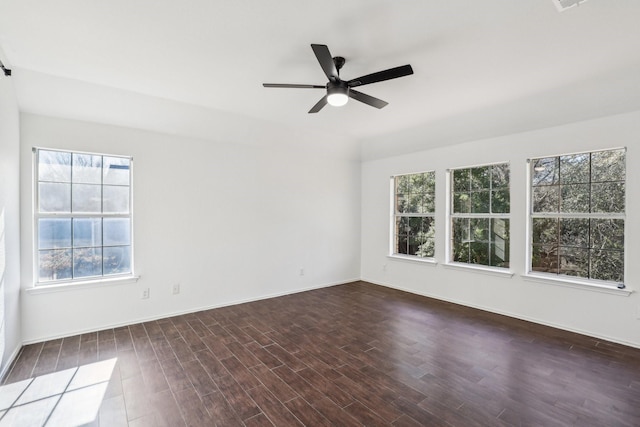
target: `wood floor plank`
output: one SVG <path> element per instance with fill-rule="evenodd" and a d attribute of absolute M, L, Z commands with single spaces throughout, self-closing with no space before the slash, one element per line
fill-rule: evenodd
<path fill-rule="evenodd" d="M 261 385 L 261 386 L 248 390 L 247 392 L 252 398 L 271 422 L 276 426 L 300 426 L 304 425 L 278 400 L 265 386 Z"/>
<path fill-rule="evenodd" d="M 7 384 L 24 380 L 32 377 L 32 374 L 44 345 L 44 343 L 38 343 L 25 346 L 24 345 L 9 372 L 9 374 L 3 383 Z"/>
<path fill-rule="evenodd" d="M 39 356 L 32 373 L 33 376 L 38 376 L 50 373 L 55 372 L 62 344 L 63 339 L 57 339 L 45 343 Z"/>

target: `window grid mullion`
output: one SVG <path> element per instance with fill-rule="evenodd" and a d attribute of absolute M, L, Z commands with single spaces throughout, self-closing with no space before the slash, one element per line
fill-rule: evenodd
<path fill-rule="evenodd" d="M 588 175 L 587 179 L 578 183 L 587 184 L 585 197 L 588 204 L 588 212 L 561 212 L 563 197 L 562 191 L 563 187 L 573 184 L 564 182 L 571 179 L 571 174 L 567 175 L 562 163 L 562 155 L 529 160 L 531 165 L 529 186 L 531 196 L 529 200 L 530 206 L 528 213 L 531 232 L 528 237 L 529 247 L 533 247 L 533 224 L 535 219 L 556 219 L 558 224 L 555 233 L 558 250 L 556 252 L 557 267 L 551 269 L 553 274 L 561 276 L 574 275 L 560 269 L 560 262 L 563 257 L 559 249 L 563 247 L 570 247 L 583 248 L 579 246 L 560 245 L 563 236 L 561 224 L 561 220 L 579 219 L 586 220 L 586 252 L 582 261 L 578 259 L 573 260 L 571 254 L 566 255 L 567 266 L 575 265 L 578 278 L 600 282 L 614 282 L 618 288 L 624 279 L 624 257 L 618 266 L 623 270 L 610 269 L 610 266 L 602 271 L 593 263 L 599 261 L 595 256 L 594 240 L 596 232 L 605 234 L 599 237 L 603 239 L 617 238 L 616 231 L 608 230 L 595 231 L 594 220 L 611 220 L 621 221 L 623 231 L 626 214 L 620 205 L 612 208 L 623 212 L 593 212 L 593 205 L 597 201 L 594 187 L 594 156 L 598 153 L 608 152 L 607 157 L 622 166 L 624 172 L 625 153 L 619 154 L 614 153 L 622 149 L 617 148 L 586 153 L 574 153 L 584 155 Z M 558 182 L 559 192 L 557 212 L 534 212 L 534 189 L 542 186 L 533 184 L 536 172 L 533 167 L 537 160 L 554 158 L 558 169 Z M 608 174 L 603 171 L 596 184 L 607 183 L 619 183 L 624 185 L 626 181 L 624 177 L 620 179 L 619 173 Z M 617 252 L 624 255 L 624 247 L 608 246 L 601 248 L 606 252 L 612 253 Z M 534 266 L 531 251 L 528 262 L 532 272 L 536 266 L 544 271 L 545 263 Z M 600 168 L 607 168 L 615 163 L 603 164 Z M 626 197 L 623 192 L 621 197 Z M 542 228 L 539 232 L 545 232 Z"/>
<path fill-rule="evenodd" d="M 101 159 L 99 184 L 100 212 L 74 212 L 74 193 L 75 175 L 74 168 L 77 162 L 76 152 L 42 149 L 48 151 L 66 153 L 70 154 L 69 189 L 69 195 L 70 207 L 68 212 L 40 212 L 40 184 L 47 181 L 40 180 L 41 160 L 41 149 L 35 148 L 34 153 L 35 166 L 34 170 L 35 196 L 34 216 L 35 224 L 35 253 L 36 259 L 34 263 L 35 268 L 34 275 L 36 284 L 63 282 L 71 282 L 86 277 L 90 279 L 105 277 L 105 268 L 104 247 L 132 248 L 131 211 L 131 157 L 115 156 L 112 157 L 129 160 L 119 169 L 127 169 L 129 184 L 123 185 L 118 183 L 117 187 L 126 187 L 128 191 L 129 208 L 128 212 L 110 213 L 105 213 L 104 194 L 104 155 L 86 153 Z M 112 218 L 127 219 L 129 224 L 129 239 L 125 244 L 104 245 L 104 221 L 100 221 L 100 230 L 92 230 L 91 233 L 100 233 L 100 246 L 85 245 L 81 247 L 76 245 L 77 231 L 74 225 L 75 219 L 110 219 Z M 40 219 L 67 219 L 70 223 L 69 237 L 71 242 L 69 247 L 55 247 L 51 249 L 40 249 L 39 243 L 41 234 L 40 227 Z M 101 249 L 101 268 L 97 271 L 90 270 L 88 275 L 77 275 L 75 262 L 76 251 L 82 249 L 93 249 Z M 63 270 L 55 267 L 51 276 L 40 276 L 41 263 L 39 254 L 44 251 L 59 250 L 69 251 L 70 259 L 64 263 Z M 123 274 L 132 274 L 132 254 L 130 249 L 121 254 L 118 262 L 126 262 L 122 273 L 116 270 L 110 272 L 109 276 Z M 93 254 L 90 250 L 86 261 L 93 263 Z M 59 279 L 60 270 L 69 278 Z M 95 166 L 92 158 L 89 166 Z M 69 269 L 68 273 L 64 273 L 64 269 Z M 58 237 L 48 237 L 56 239 Z M 49 270 L 49 266 L 44 266 Z"/>

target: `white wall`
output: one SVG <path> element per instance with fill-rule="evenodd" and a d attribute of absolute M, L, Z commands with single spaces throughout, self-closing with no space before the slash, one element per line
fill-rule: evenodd
<path fill-rule="evenodd" d="M 15 92 L 11 78 L 0 75 L 0 82 L 0 378 L 22 345 L 20 314 L 20 242 L 19 230 L 20 226 L 19 209 L 19 115 Z"/>
<path fill-rule="evenodd" d="M 362 165 L 362 211 L 361 276 L 363 280 L 545 324 L 635 346 L 640 347 L 640 271 L 640 220 L 640 205 L 638 184 L 640 180 L 640 112 L 594 120 L 434 149 L 401 156 L 365 161 Z M 526 281 L 520 276 L 525 272 L 526 218 L 526 158 L 627 146 L 626 266 L 625 279 L 628 288 L 636 291 L 629 296 L 613 295 L 594 291 Z M 445 177 L 447 168 L 476 165 L 507 160 L 511 165 L 511 269 L 514 277 L 498 277 L 471 271 L 462 271 L 445 267 Z M 437 179 L 436 254 L 438 265 L 404 261 L 387 257 L 389 250 L 390 210 L 390 175 L 435 170 Z"/>
<path fill-rule="evenodd" d="M 358 162 L 288 149 L 269 149 L 248 145 L 183 137 L 99 124 L 23 114 L 21 118 L 22 311 L 24 342 L 30 342 L 185 312 L 288 293 L 359 279 L 360 212 L 360 170 Z M 135 267 L 141 278 L 137 283 L 105 286 L 35 294 L 24 291 L 32 285 L 32 146 L 133 156 Z M 172 296 L 172 285 L 181 283 L 181 294 Z M 150 288 L 150 299 L 141 299 L 142 288 Z"/>

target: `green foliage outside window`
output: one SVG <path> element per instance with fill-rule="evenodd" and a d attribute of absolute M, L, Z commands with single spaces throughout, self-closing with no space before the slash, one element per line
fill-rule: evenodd
<path fill-rule="evenodd" d="M 531 269 L 535 271 L 615 282 L 624 282 L 624 223 L 625 201 L 625 149 L 611 150 L 535 159 L 531 160 L 532 216 L 532 250 Z"/>
<path fill-rule="evenodd" d="M 399 176 L 394 177 L 395 216 L 394 233 L 395 241 L 394 254 L 410 255 L 420 257 L 433 257 L 435 250 L 435 221 L 434 217 L 435 207 L 435 171 Z"/>
<path fill-rule="evenodd" d="M 509 164 L 499 164 L 454 170 L 451 174 L 452 184 L 452 195 L 451 242 L 452 260 L 457 262 L 498 267 L 509 267 L 509 220 L 508 215 L 510 211 Z"/>

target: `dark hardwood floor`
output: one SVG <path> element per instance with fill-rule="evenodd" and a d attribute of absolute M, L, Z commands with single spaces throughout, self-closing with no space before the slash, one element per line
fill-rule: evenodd
<path fill-rule="evenodd" d="M 325 426 L 393 425 L 398 426 L 544 426 L 567 425 L 590 426 L 640 426 L 640 350 L 361 282 L 358 282 L 261 301 L 216 309 L 25 346 L 5 380 L 0 395 L 0 425 L 66 425 L 84 423 L 94 426 L 287 426 L 292 425 Z M 35 390 L 38 383 L 47 393 Z"/>

